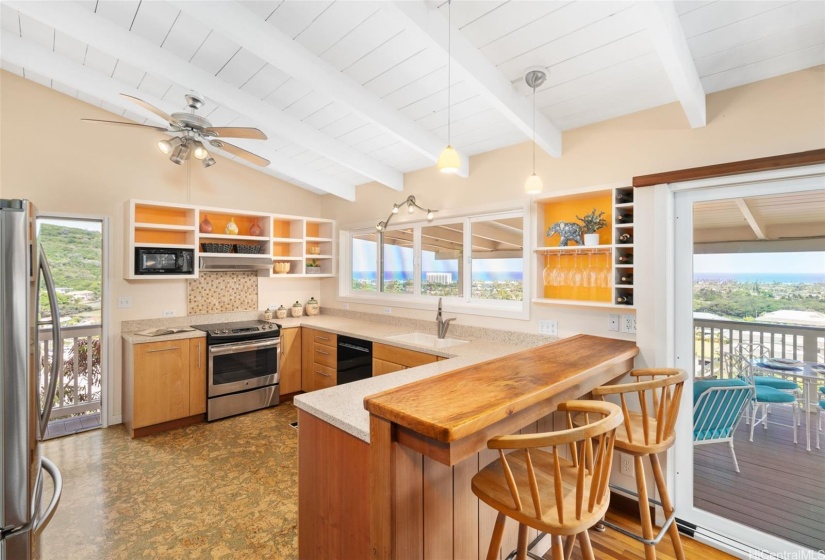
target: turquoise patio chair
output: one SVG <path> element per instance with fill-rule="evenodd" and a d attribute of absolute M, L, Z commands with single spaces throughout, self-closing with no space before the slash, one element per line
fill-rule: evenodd
<path fill-rule="evenodd" d="M 736 472 L 740 472 L 734 449 L 734 435 L 746 407 L 754 398 L 755 390 L 753 386 L 738 378 L 728 379 L 702 380 L 694 381 L 693 392 L 693 442 L 694 446 L 706 444 L 728 442 Z"/>
<path fill-rule="evenodd" d="M 757 360 L 763 360 L 771 358 L 771 352 L 768 346 L 758 343 L 738 343 L 733 350 L 733 354 L 739 354 L 750 362 Z M 762 385 L 785 391 L 793 391 L 798 398 L 802 392 L 795 380 L 772 376 L 756 376 L 752 377 L 756 386 Z M 776 373 L 781 374 L 781 372 Z"/>
<path fill-rule="evenodd" d="M 755 392 L 749 404 L 751 408 L 750 419 L 750 441 L 753 442 L 753 435 L 755 426 L 761 423 L 764 429 L 768 429 L 768 405 L 791 405 L 793 412 L 793 442 L 798 444 L 797 435 L 797 427 L 800 422 L 799 403 L 795 394 L 764 385 L 755 384 L 752 361 L 742 354 L 732 353 L 726 355 L 727 367 L 731 375 L 742 380 L 748 384 L 754 386 Z M 762 415 L 756 419 L 761 408 Z"/>

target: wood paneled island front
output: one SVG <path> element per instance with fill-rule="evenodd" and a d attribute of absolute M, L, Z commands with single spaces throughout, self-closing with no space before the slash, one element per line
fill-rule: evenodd
<path fill-rule="evenodd" d="M 474 364 L 365 397 L 364 406 L 369 413 L 369 443 L 363 441 L 304 410 L 299 410 L 299 558 L 380 558 L 415 559 L 484 558 L 496 513 L 471 494 L 470 479 L 498 455 L 486 449 L 486 442 L 495 435 L 555 430 L 552 414 L 559 403 L 587 395 L 593 388 L 614 381 L 632 369 L 638 349 L 633 342 L 583 335 L 577 336 Z M 514 549 L 516 524 L 511 522 L 503 550 Z"/>

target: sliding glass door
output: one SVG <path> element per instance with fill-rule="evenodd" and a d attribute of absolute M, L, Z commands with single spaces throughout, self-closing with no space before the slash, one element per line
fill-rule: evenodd
<path fill-rule="evenodd" d="M 825 550 L 825 436 L 817 447 L 817 431 L 822 411 L 818 404 L 825 378 L 812 364 L 823 363 L 825 340 L 825 183 L 821 176 L 699 189 L 675 188 L 675 366 L 686 369 L 692 377 L 677 432 L 679 437 L 675 448 L 677 517 L 696 527 L 696 534 L 725 544 L 744 555 L 753 550 L 811 558 L 811 552 Z"/>

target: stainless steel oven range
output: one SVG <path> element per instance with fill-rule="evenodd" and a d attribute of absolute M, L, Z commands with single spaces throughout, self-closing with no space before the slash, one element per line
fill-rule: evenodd
<path fill-rule="evenodd" d="M 280 325 L 261 321 L 247 321 L 192 326 L 207 333 L 207 420 L 210 421 L 275 405 L 279 402 Z"/>

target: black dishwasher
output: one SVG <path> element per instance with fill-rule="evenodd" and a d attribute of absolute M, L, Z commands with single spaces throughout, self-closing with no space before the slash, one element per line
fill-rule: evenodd
<path fill-rule="evenodd" d="M 339 385 L 372 377 L 372 342 L 339 335 L 337 345 L 337 384 Z"/>

